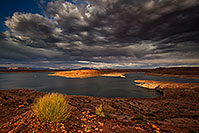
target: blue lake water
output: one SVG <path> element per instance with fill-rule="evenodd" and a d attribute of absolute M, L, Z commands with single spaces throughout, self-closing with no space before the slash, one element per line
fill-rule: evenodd
<path fill-rule="evenodd" d="M 116 77 L 95 77 L 83 79 L 74 79 L 59 77 L 52 77 L 48 76 L 48 73 L 44 72 L 36 72 L 32 73 L 0 73 L 0 90 L 4 89 L 27 88 L 42 92 L 56 92 L 71 95 L 97 96 L 100 97 L 125 97 L 146 98 L 150 98 L 162 95 L 160 93 L 154 90 L 150 90 L 143 88 L 135 86 L 134 80 L 150 80 L 162 81 L 185 82 L 199 82 L 199 79 L 195 79 L 173 78 L 155 76 L 152 76 L 144 75 L 144 73 L 136 73 L 128 74 L 127 73 L 126 78 Z"/>

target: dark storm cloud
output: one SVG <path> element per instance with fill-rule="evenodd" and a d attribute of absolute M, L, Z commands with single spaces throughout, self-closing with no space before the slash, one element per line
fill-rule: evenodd
<path fill-rule="evenodd" d="M 14 13 L 12 17 L 13 18 L 8 18 L 6 22 L 5 20 L 5 24 L 10 30 L 12 36 L 13 34 L 15 38 L 21 41 L 27 42 L 25 43 L 28 45 L 30 45 L 36 47 L 44 47 L 46 45 L 50 45 L 50 43 L 54 43 L 59 41 L 60 40 L 55 32 L 56 29 L 53 21 L 38 14 L 33 14 L 27 13 L 29 14 Z M 42 46 L 43 44 L 44 46 Z"/>
<path fill-rule="evenodd" d="M 166 43 L 174 42 L 194 41 L 198 41 L 198 34 L 199 28 L 198 24 L 199 12 L 199 2 L 195 0 L 187 1 L 189 0 L 179 0 L 175 1 L 167 0 L 163 1 L 157 0 L 144 0 L 138 1 L 120 0 L 112 2 L 108 0 L 102 1 L 87 1 L 91 3 L 90 5 L 74 5 L 70 3 L 62 1 L 51 2 L 47 4 L 47 9 L 46 13 L 53 18 L 58 24 L 66 38 L 68 42 L 72 43 L 75 41 L 80 41 L 86 45 L 104 45 L 112 43 L 121 44 L 122 46 L 141 41 L 146 40 L 160 41 L 167 38 Z M 83 33 L 84 35 L 80 34 Z"/>
<path fill-rule="evenodd" d="M 1 60 L 18 61 L 27 61 L 45 59 L 51 58 L 55 56 L 59 56 L 63 53 L 59 51 L 59 52 L 55 49 L 49 49 L 37 48 L 31 47 L 24 45 L 18 43 L 18 40 L 17 42 L 12 40 L 5 39 L 5 35 L 1 34 L 0 35 L 0 54 Z M 3 63 L 2 61 L 1 63 Z"/>
<path fill-rule="evenodd" d="M 154 1 L 145 0 L 137 1 L 122 0 L 115 3 L 108 8 L 105 15 L 102 17 L 97 18 L 97 23 L 96 27 L 101 27 L 104 23 L 104 26 L 109 27 L 112 32 L 107 31 L 103 31 L 109 40 L 117 43 L 134 42 L 138 42 L 144 40 L 149 40 L 158 41 L 163 39 L 168 38 L 167 42 L 181 42 L 189 40 L 194 41 L 198 41 L 198 37 L 199 25 L 198 27 L 199 10 L 198 1 L 189 1 L 183 0 L 174 1 L 168 0 L 162 1 L 158 0 Z M 185 35 L 182 37 L 180 36 Z"/>
<path fill-rule="evenodd" d="M 27 13 L 14 13 L 12 17 L 7 19 L 4 24 L 10 29 L 0 36 L 6 40 L 1 39 L 1 58 L 9 57 L 12 58 L 13 54 L 17 53 L 14 58 L 24 59 L 25 60 L 35 58 L 44 58 L 53 61 L 57 60 L 62 61 L 90 61 L 91 64 L 96 65 L 94 62 L 102 62 L 102 64 L 96 63 L 99 65 L 103 66 L 103 63 L 118 63 L 116 66 L 121 63 L 129 63 L 129 66 L 138 63 L 144 63 L 148 61 L 155 64 L 158 63 L 166 63 L 167 60 L 171 64 L 175 64 L 177 59 L 181 64 L 184 58 L 184 63 L 199 64 L 199 55 L 197 51 L 199 50 L 199 0 L 112 0 L 96 0 L 74 1 L 70 3 L 63 0 L 58 0 L 56 1 L 48 2 L 44 11 L 44 15 Z M 23 50 L 17 51 L 13 49 L 14 45 Z M 44 50 L 43 55 L 40 54 L 41 50 Z M 29 53 L 32 49 L 34 51 Z"/>

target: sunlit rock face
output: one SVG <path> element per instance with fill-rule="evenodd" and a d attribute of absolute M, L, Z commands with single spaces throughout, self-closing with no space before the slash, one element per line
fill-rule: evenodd
<path fill-rule="evenodd" d="M 73 71 L 69 71 L 57 72 L 53 74 L 48 74 L 48 76 L 57 76 L 69 78 L 83 78 L 94 77 L 103 76 L 118 77 L 126 77 L 123 75 L 127 73 L 121 72 L 103 72 L 99 70 L 71 70 Z"/>
<path fill-rule="evenodd" d="M 173 82 L 161 81 L 145 80 L 134 80 L 134 81 L 136 84 L 136 86 L 139 86 L 144 88 L 153 89 L 157 90 L 162 92 L 164 89 L 183 89 L 181 88 L 190 89 L 198 89 L 199 87 L 199 83 L 177 83 Z"/>
<path fill-rule="evenodd" d="M 141 87 L 151 89 L 155 89 L 159 87 L 161 85 L 153 81 L 147 80 L 136 80 L 133 82 L 138 83 L 136 85 Z"/>

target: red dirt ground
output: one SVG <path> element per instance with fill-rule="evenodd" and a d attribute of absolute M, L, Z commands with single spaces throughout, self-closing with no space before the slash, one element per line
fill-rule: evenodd
<path fill-rule="evenodd" d="M 66 120 L 68 121 L 57 123 L 48 123 L 39 121 L 34 115 L 31 110 L 32 104 L 27 103 L 27 99 L 29 98 L 33 100 L 37 97 L 43 96 L 45 93 L 36 92 L 32 90 L 24 89 L 0 90 L 0 132 L 4 133 L 27 132 L 106 132 L 104 133 L 113 132 L 125 133 L 144 132 L 148 133 L 151 132 L 164 132 L 181 133 L 191 131 L 199 132 L 199 88 L 192 89 L 186 88 L 183 89 L 179 88 L 174 88 L 172 89 L 164 89 L 164 96 L 153 98 L 145 99 L 147 98 L 104 98 L 84 96 L 65 96 L 71 108 L 71 117 Z M 109 118 L 102 118 L 95 115 L 95 107 L 99 106 L 102 102 L 110 106 L 112 111 Z"/>

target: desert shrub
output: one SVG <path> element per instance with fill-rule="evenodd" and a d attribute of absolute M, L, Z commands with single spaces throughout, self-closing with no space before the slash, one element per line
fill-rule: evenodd
<path fill-rule="evenodd" d="M 189 128 L 188 133 L 197 133 L 195 130 L 190 129 Z"/>
<path fill-rule="evenodd" d="M 155 116 L 154 113 L 146 113 L 146 116 Z"/>
<path fill-rule="evenodd" d="M 30 98 L 29 98 L 25 101 L 29 104 L 32 104 L 33 102 L 34 101 Z"/>
<path fill-rule="evenodd" d="M 139 115 L 137 117 L 136 115 L 136 120 L 143 120 L 143 116 Z"/>
<path fill-rule="evenodd" d="M 50 94 L 48 94 L 38 99 L 37 99 L 32 108 L 34 113 L 35 113 L 36 117 L 38 117 L 40 120 L 50 122 L 57 122 L 66 120 L 70 115 L 70 111 L 67 103 L 65 99 L 62 94 L 54 93 Z"/>
<path fill-rule="evenodd" d="M 101 117 L 105 117 L 103 118 L 108 117 L 110 117 L 111 110 L 110 106 L 102 104 L 100 105 L 99 106 L 95 108 L 95 111 L 96 115 L 100 116 Z"/>

